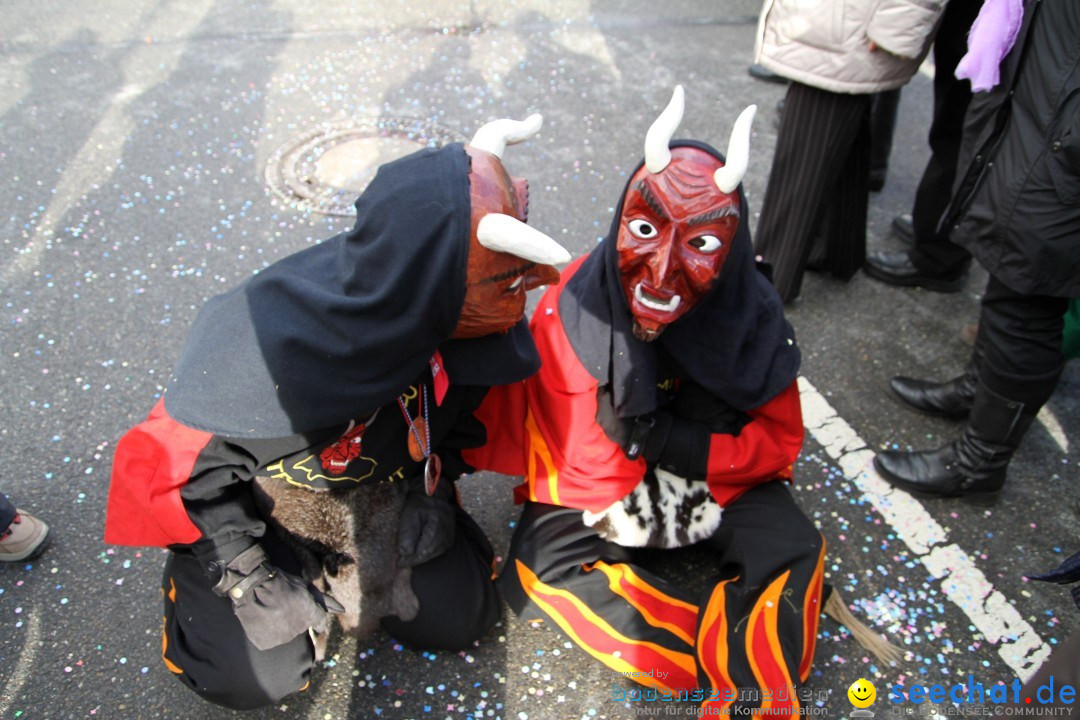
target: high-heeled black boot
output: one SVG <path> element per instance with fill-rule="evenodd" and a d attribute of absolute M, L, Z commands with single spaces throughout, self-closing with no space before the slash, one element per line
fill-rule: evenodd
<path fill-rule="evenodd" d="M 882 451 L 874 459 L 874 464 L 880 475 L 892 485 L 921 497 L 962 497 L 975 503 L 990 504 L 996 501 L 1006 480 L 1006 468 L 1038 410 L 996 394 L 984 384 L 979 383 L 967 426 L 959 439 L 936 450 L 924 451 Z"/>
<path fill-rule="evenodd" d="M 979 367 L 982 357 L 982 344 L 979 336 L 974 347 L 971 359 L 960 376 L 944 382 L 935 382 L 901 376 L 894 377 L 890 382 L 891 389 L 906 404 L 919 411 L 929 415 L 958 419 L 968 417 L 975 398 L 979 377 Z"/>

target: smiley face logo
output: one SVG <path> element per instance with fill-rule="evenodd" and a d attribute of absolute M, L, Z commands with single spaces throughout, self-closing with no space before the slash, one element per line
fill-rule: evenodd
<path fill-rule="evenodd" d="M 873 684 L 863 678 L 861 678 L 851 685 L 848 691 L 848 698 L 852 705 L 857 708 L 867 708 L 876 700 L 876 689 Z"/>

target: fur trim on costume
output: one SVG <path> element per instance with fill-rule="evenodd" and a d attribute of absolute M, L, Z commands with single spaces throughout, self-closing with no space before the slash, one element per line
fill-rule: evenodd
<path fill-rule="evenodd" d="M 378 629 L 382 617 L 395 615 L 406 621 L 414 619 L 419 611 L 419 602 L 411 587 L 411 569 L 398 567 L 398 525 L 406 494 L 406 483 L 381 483 L 365 484 L 346 491 L 313 491 L 292 486 L 281 480 L 259 476 L 255 482 L 257 505 L 301 561 L 304 579 L 336 599 L 346 610 L 338 618 L 343 631 L 363 639 Z"/>
<path fill-rule="evenodd" d="M 646 475 L 628 495 L 598 513 L 583 511 L 583 521 L 607 541 L 629 547 L 675 548 L 694 544 L 714 535 L 721 522 L 723 508 L 715 501 L 705 482 L 688 480 L 661 469 Z"/>

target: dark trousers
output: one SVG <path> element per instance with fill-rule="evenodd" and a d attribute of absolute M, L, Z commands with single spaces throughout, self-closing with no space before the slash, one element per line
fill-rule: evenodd
<path fill-rule="evenodd" d="M 582 511 L 537 503 L 525 504 L 499 583 L 503 596 L 515 613 L 527 617 L 545 616 L 591 655 L 629 679 L 665 692 L 709 687 L 719 697 L 744 691 L 741 696 L 765 705 L 799 707 L 794 693 L 809 676 L 820 613 L 825 539 L 797 506 L 783 482 L 775 481 L 752 489 L 725 508 L 719 532 L 699 545 L 710 555 L 706 586 L 696 593 L 644 568 L 641 559 L 658 554 L 676 559 L 683 550 L 643 551 L 608 543 L 582 521 Z"/>
<path fill-rule="evenodd" d="M 782 299 L 787 302 L 799 296 L 803 274 L 810 260 L 815 269 L 827 271 L 842 279 L 848 279 L 860 269 L 865 259 L 867 206 L 869 198 L 870 114 L 872 95 L 854 95 L 829 92 L 793 82 L 789 86 L 770 175 L 755 238 L 756 251 L 773 265 L 773 281 Z"/>
<path fill-rule="evenodd" d="M 1024 403 L 1026 410 L 1034 413 L 1050 399 L 1062 372 L 1065 360 L 1062 349 L 1064 318 L 1069 299 L 1018 293 L 991 277 L 982 299 L 979 323 L 979 342 L 983 355 L 979 368 L 979 378 L 992 390 L 1003 397 Z"/>
<path fill-rule="evenodd" d="M 208 701 L 234 709 L 249 709 L 272 704 L 308 686 L 315 664 L 314 644 L 306 633 L 298 636 L 290 642 L 263 652 L 250 643 L 233 611 L 231 601 L 212 592 L 213 583 L 192 554 L 178 551 L 169 554 L 163 575 L 164 615 L 163 659 L 167 668 L 182 682 Z M 459 510 L 454 544 L 446 553 L 412 570 L 412 586 L 421 606 L 417 617 L 405 623 L 397 618 L 384 618 L 383 625 L 397 639 L 414 648 L 461 650 L 470 646 L 499 620 L 500 605 L 493 579 L 494 552 L 479 526 L 463 510 Z M 261 541 L 273 564 L 297 575 L 300 571 L 291 553 L 271 532 Z"/>
<path fill-rule="evenodd" d="M 871 106 L 871 140 L 869 174 L 869 186 L 871 190 L 879 190 L 883 188 L 887 174 L 897 119 L 901 90 L 897 89 L 874 94 Z"/>
<path fill-rule="evenodd" d="M 9 527 L 17 514 L 15 506 L 11 502 L 4 493 L 0 493 L 0 532 L 6 531 Z"/>
<path fill-rule="evenodd" d="M 964 272 L 972 258 L 967 250 L 951 241 L 947 230 L 939 231 L 938 225 L 950 201 L 956 170 L 965 113 L 972 96 L 970 81 L 955 78 L 956 66 L 967 50 L 968 32 L 982 4 L 981 0 L 952 0 L 945 8 L 934 45 L 935 74 L 933 88 L 933 113 L 929 136 L 931 155 L 917 189 L 912 210 L 914 240 L 909 256 L 913 264 L 923 272 L 933 276 L 948 276 Z"/>

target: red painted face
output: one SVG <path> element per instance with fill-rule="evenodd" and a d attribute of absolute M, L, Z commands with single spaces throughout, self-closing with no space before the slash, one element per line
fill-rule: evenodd
<path fill-rule="evenodd" d="M 525 222 L 528 208 L 528 186 L 525 180 L 510 177 L 499 159 L 490 153 L 466 146 L 471 162 L 470 174 L 471 232 L 467 266 L 466 295 L 458 324 L 452 338 L 471 338 L 510 330 L 524 315 L 527 290 L 558 282 L 559 272 L 551 265 L 540 265 L 507 253 L 493 251 L 481 245 L 477 239 L 477 228 L 481 218 L 490 213 L 501 213 Z"/>
<path fill-rule="evenodd" d="M 739 223 L 738 195 L 721 193 L 712 178 L 722 162 L 698 148 L 680 147 L 671 149 L 672 160 L 664 170 L 654 175 L 643 166 L 632 179 L 624 202 L 617 239 L 618 263 L 622 286 L 634 318 L 634 335 L 642 341 L 654 341 L 666 327 L 694 307 L 712 288 L 727 257 Z"/>

